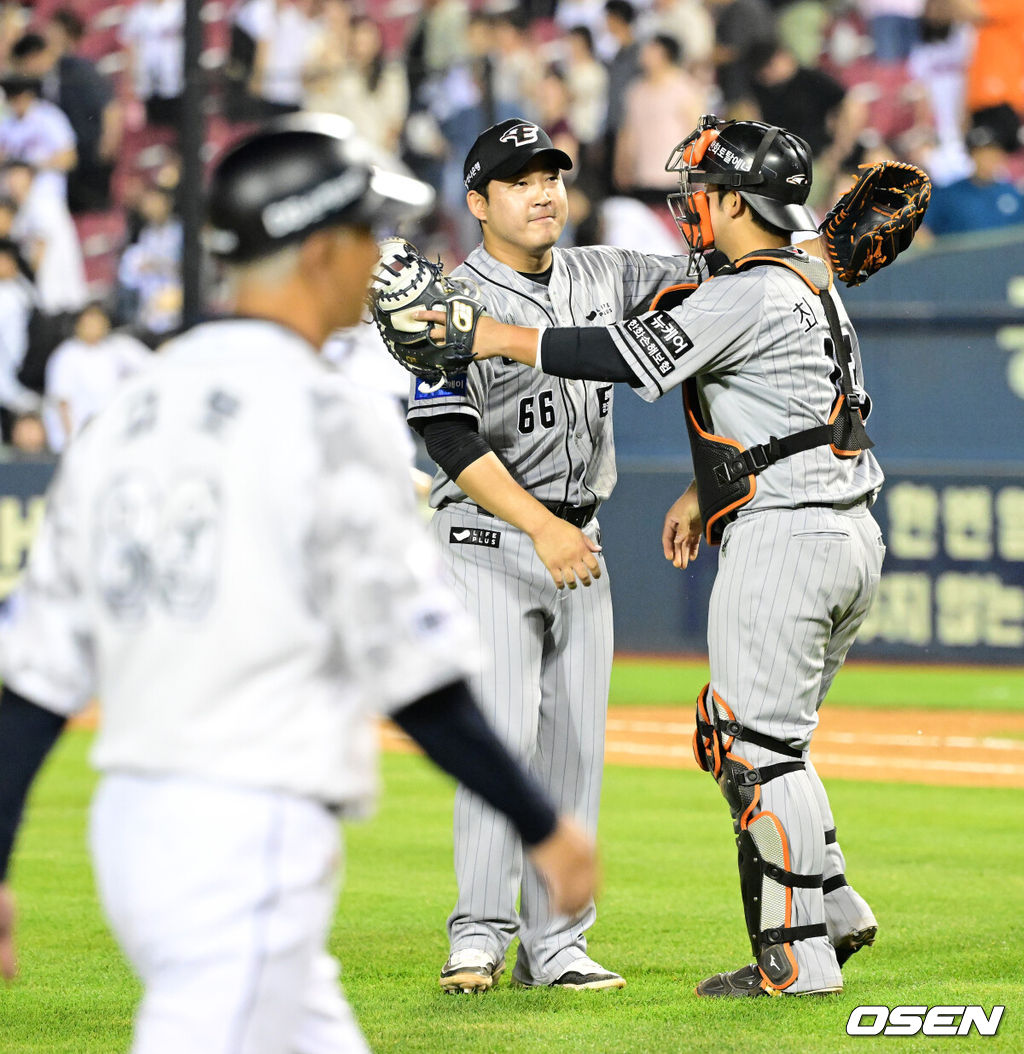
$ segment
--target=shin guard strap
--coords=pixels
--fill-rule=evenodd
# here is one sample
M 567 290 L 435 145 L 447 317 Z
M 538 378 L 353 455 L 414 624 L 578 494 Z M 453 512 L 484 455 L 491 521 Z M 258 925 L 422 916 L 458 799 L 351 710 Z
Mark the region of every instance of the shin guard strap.
M 766 783 L 778 777 L 794 771 L 802 770 L 805 766 L 803 761 L 797 762 L 788 762 L 757 768 L 753 768 L 737 773 L 735 779 L 740 786 L 752 786 Z
M 826 845 L 837 843 L 837 829 L 834 827 L 824 832 L 824 839 Z
M 804 751 L 791 746 L 784 741 L 752 730 L 733 719 L 723 719 L 716 715 L 716 726 L 723 735 L 730 736 L 745 742 L 749 742 L 785 756 L 802 759 Z
M 799 888 L 823 888 L 823 878 L 822 874 L 809 875 L 799 874 L 785 870 L 779 866 L 762 860 L 762 871 L 768 877 L 785 886 Z
M 827 927 L 824 923 L 795 927 L 778 927 L 765 930 L 758 934 L 758 944 L 762 948 L 777 944 L 790 943 L 813 938 L 827 936 Z
M 823 894 L 827 894 L 848 884 L 845 874 L 840 873 L 823 881 L 822 886 Z

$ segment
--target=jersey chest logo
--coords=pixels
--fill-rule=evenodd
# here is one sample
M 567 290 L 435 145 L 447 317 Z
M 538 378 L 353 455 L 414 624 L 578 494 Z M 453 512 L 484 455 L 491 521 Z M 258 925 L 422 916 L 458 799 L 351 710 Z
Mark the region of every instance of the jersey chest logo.
M 450 527 L 449 540 L 450 544 L 473 545 L 494 548 L 500 548 L 501 531 L 469 527 L 454 527 Z

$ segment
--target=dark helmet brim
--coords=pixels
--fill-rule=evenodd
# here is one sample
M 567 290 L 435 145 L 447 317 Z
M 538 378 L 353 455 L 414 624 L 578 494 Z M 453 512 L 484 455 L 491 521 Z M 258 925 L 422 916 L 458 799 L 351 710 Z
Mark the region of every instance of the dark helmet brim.
M 762 219 L 776 227 L 789 232 L 808 231 L 817 231 L 818 224 L 812 212 L 804 204 L 787 203 L 752 192 L 742 187 L 739 191 L 740 195 Z

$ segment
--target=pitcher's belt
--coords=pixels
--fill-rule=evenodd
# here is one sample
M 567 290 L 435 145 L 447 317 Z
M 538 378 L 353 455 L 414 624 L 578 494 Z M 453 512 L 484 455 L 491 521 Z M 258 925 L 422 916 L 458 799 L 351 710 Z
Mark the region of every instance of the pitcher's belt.
M 541 501 L 541 504 L 556 516 L 563 519 L 581 529 L 589 523 L 594 517 L 598 507 L 597 503 L 581 506 L 575 506 L 564 502 L 560 503 Z M 469 502 L 475 512 L 482 516 L 493 517 L 492 513 L 479 505 Z M 445 500 L 440 504 L 439 510 L 456 503 L 450 500 Z

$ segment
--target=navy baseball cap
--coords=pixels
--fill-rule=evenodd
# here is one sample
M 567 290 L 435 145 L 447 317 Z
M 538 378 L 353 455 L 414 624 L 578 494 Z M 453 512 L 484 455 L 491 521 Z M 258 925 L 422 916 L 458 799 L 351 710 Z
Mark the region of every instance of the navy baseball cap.
M 549 152 L 559 169 L 568 170 L 573 167 L 571 159 L 565 152 L 555 147 L 546 132 L 537 125 L 523 118 L 512 118 L 486 129 L 476 140 L 465 159 L 464 168 L 464 182 L 466 190 L 478 190 L 492 179 L 503 179 L 522 171 L 535 156 Z

